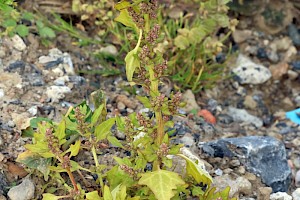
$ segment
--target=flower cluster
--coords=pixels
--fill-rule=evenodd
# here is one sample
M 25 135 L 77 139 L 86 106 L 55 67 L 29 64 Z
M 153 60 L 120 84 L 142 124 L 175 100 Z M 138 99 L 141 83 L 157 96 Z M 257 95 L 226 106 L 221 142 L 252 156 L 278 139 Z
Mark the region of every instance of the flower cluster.
M 45 135 L 47 140 L 49 150 L 54 154 L 54 155 L 59 156 L 62 152 L 59 145 L 59 141 L 58 138 L 53 135 L 51 127 L 50 129 L 49 127 L 46 131 Z
M 143 114 L 139 113 L 137 115 L 137 119 L 140 125 L 146 128 L 152 127 L 151 126 L 151 122 L 148 117 L 147 119 Z
M 85 115 L 81 112 L 79 107 L 77 107 L 74 109 L 75 115 L 75 117 L 78 123 L 78 129 L 82 135 L 83 134 L 84 134 L 88 132 L 88 125 L 89 124 L 85 123 Z
M 161 94 L 155 98 L 151 101 L 151 104 L 153 108 L 160 109 L 164 103 L 167 99 L 166 95 L 165 94 Z
M 154 70 L 155 74 L 154 73 L 155 78 L 160 78 L 164 73 L 166 69 L 167 71 L 168 65 L 167 67 L 167 62 L 165 59 L 162 63 L 154 66 Z
M 160 146 L 160 147 L 157 152 L 157 155 L 160 157 L 164 157 L 168 155 L 169 149 L 168 145 L 166 143 L 162 143 Z
M 153 26 L 153 27 L 149 32 L 146 38 L 146 41 L 151 44 L 154 45 L 156 41 L 159 36 L 160 26 L 161 25 L 157 24 Z
M 144 14 L 149 14 L 150 18 L 152 19 L 156 19 L 157 17 L 156 13 L 158 8 L 158 0 L 151 0 L 153 1 L 149 1 L 149 3 L 141 3 L 140 8 L 141 12 Z
M 173 114 L 177 113 L 177 109 L 179 106 L 181 102 L 182 94 L 179 92 L 177 92 L 174 96 L 173 94 L 169 103 L 169 109 L 172 114 Z

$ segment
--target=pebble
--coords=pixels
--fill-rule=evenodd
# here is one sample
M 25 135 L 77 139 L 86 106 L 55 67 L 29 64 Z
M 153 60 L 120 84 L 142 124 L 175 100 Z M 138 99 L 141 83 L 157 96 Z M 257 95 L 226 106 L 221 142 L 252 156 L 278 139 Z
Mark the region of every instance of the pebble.
M 108 53 L 113 55 L 117 55 L 118 53 L 118 52 L 117 48 L 113 45 L 109 45 L 105 47 L 102 47 L 100 50 L 100 52 Z
M 260 48 L 257 49 L 257 51 L 256 56 L 261 59 L 265 59 L 268 58 L 267 53 L 265 49 L 265 48 L 260 47 Z
M 279 61 L 279 57 L 277 53 L 278 52 L 271 50 L 273 51 L 267 51 L 267 56 L 270 61 L 274 63 L 277 63 Z
M 5 192 L 6 188 L 7 190 L 8 184 L 5 174 L 4 175 L 1 171 L 0 174 L 0 194 L 6 193 Z
M 234 121 L 239 122 L 244 122 L 246 123 L 255 125 L 256 128 L 262 127 L 263 123 L 263 121 L 257 117 L 250 114 L 247 111 L 243 109 L 238 109 L 233 107 L 229 107 L 228 109 L 228 113 L 226 113 L 232 117 Z
M 25 50 L 26 49 L 26 45 L 23 40 L 19 35 L 15 34 L 11 39 L 11 40 L 13 44 L 13 46 L 16 50 L 21 51 Z
M 295 185 L 298 187 L 300 187 L 300 171 L 299 169 L 296 173 L 295 178 Z
M 293 200 L 300 200 L 300 188 L 297 188 L 292 194 Z
M 250 30 L 240 30 L 236 29 L 232 34 L 233 38 L 236 43 L 241 43 L 247 40 L 248 38 L 249 40 L 252 34 L 252 31 Z
M 189 133 L 185 134 L 182 138 L 181 137 L 179 141 L 187 147 L 191 147 L 194 146 L 195 142 L 194 137 L 190 134 Z
M 283 75 L 287 74 L 289 67 L 289 65 L 285 62 L 281 62 L 279 63 L 274 65 L 270 65 L 269 68 L 272 74 L 273 79 L 278 80 L 280 80 L 283 76 Z
M 292 197 L 285 192 L 276 192 L 278 193 L 274 193 L 270 195 L 270 200 L 292 200 Z
M 122 102 L 118 102 L 117 105 L 118 110 L 122 110 L 126 108 L 125 104 Z
M 218 168 L 219 169 L 216 169 L 214 173 L 218 176 L 222 176 L 223 175 L 223 171 L 222 170 Z
M 292 40 L 294 45 L 299 46 L 300 46 L 300 35 L 297 28 L 294 24 L 290 24 L 288 27 L 288 30 L 289 36 Z
M 33 74 L 28 74 L 26 75 L 26 79 L 27 79 L 31 86 L 37 86 L 35 87 L 44 86 L 45 84 L 45 83 L 43 78 L 44 77 L 36 73 L 31 73 Z
M 8 191 L 8 195 L 11 200 L 28 200 L 33 199 L 34 195 L 35 188 L 34 184 L 29 178 L 25 178 L 22 182 L 22 183 L 18 185 L 13 187 Z
M 217 117 L 217 119 L 219 123 L 228 124 L 232 123 L 234 120 L 233 119 L 230 115 L 226 114 L 219 114 Z
M 54 83 L 53 81 L 54 85 L 59 86 L 65 86 L 65 83 L 69 81 L 69 77 L 67 76 L 61 76 L 63 77 L 58 77 L 55 81 L 54 79 Z
M 300 60 L 296 61 L 291 62 L 291 67 L 292 65 L 293 70 L 300 70 Z
M 6 54 L 6 50 L 2 45 L 0 48 L 0 58 L 5 58 Z
M 292 70 L 288 70 L 287 73 L 288 76 L 290 80 L 294 80 L 298 78 L 299 75 L 300 74 Z
M 136 101 L 133 100 L 128 98 L 126 95 L 121 95 L 123 94 L 117 96 L 115 102 L 116 100 L 117 104 L 121 102 L 122 103 L 128 108 L 134 109 L 138 106 L 137 105 Z
M 259 188 L 258 189 L 258 200 L 266 200 L 270 199 L 270 195 L 272 191 L 272 188 L 270 187 L 261 187 Z
M 51 86 L 46 89 L 46 93 L 47 97 L 51 99 L 52 102 L 59 102 L 59 100 L 63 99 L 67 93 L 71 93 L 71 89 L 69 87 L 65 86 Z
M 4 95 L 4 90 L 0 88 L 0 99 L 4 97 L 5 93 Z
M 300 107 L 300 94 L 298 97 L 297 95 L 294 99 L 294 101 L 297 107 Z
M 238 77 L 238 79 L 239 83 L 244 84 L 261 84 L 265 82 L 271 78 L 271 73 L 269 69 L 262 65 L 258 64 L 255 63 L 245 56 L 241 54 L 240 54 L 236 62 L 236 68 L 231 71 Z
M 186 90 L 184 94 L 182 96 L 182 101 L 185 102 L 186 102 L 186 106 L 183 108 L 182 109 L 186 112 L 188 113 L 192 111 L 193 110 L 199 110 L 200 108 L 196 101 L 195 97 L 192 91 L 193 90 Z
M 276 50 L 283 51 L 288 50 L 292 45 L 292 41 L 289 37 L 285 36 L 285 37 L 280 38 L 273 41 L 272 42 L 270 45 L 270 48 L 274 51 L 278 51 Z
M 251 194 L 252 190 L 252 185 L 247 179 L 243 177 L 239 177 L 235 179 L 233 179 L 227 174 L 224 175 L 215 177 L 214 178 L 213 184 L 218 187 L 218 188 L 223 189 L 228 186 L 230 186 L 231 190 L 230 188 L 229 196 L 234 197 L 234 196 L 238 196 L 241 194 L 246 194 L 244 195 Z
M 245 108 L 254 109 L 257 107 L 257 103 L 253 98 L 252 96 L 248 95 L 247 95 L 244 100 L 243 105 L 244 103 Z
M 37 106 L 33 106 L 29 108 L 28 111 L 32 116 L 36 116 L 37 112 Z

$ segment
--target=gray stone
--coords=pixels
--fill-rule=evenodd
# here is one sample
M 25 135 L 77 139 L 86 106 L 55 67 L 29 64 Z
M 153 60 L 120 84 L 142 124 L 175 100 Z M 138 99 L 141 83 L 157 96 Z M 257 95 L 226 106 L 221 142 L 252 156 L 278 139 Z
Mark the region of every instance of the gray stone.
M 5 93 L 4 95 L 4 90 L 0 88 L 0 99 L 4 97 Z
M 247 111 L 243 109 L 238 109 L 233 107 L 229 107 L 228 109 L 228 113 L 226 113 L 232 117 L 234 121 L 238 122 L 242 122 L 255 125 L 256 128 L 262 127 L 263 123 L 263 121 L 257 117 L 250 114 Z
M 297 188 L 292 194 L 293 200 L 300 200 L 300 188 Z
M 18 185 L 13 187 L 9 190 L 8 195 L 11 200 L 28 200 L 33 199 L 34 195 L 35 188 L 34 184 L 29 178 L 25 178 L 22 183 Z
M 113 45 L 109 45 L 107 46 L 102 48 L 101 47 L 100 52 L 110 53 L 108 54 L 117 55 L 118 53 L 118 52 L 117 48 Z
M 26 45 L 23 40 L 20 36 L 16 34 L 17 35 L 14 35 L 11 39 L 11 40 L 13 44 L 13 46 L 16 50 L 21 51 L 22 51 L 26 49 Z
M 292 40 L 294 44 L 294 45 L 299 46 L 300 46 L 300 35 L 297 28 L 294 24 L 290 24 L 288 27 L 288 30 L 289 36 Z
M 8 186 L 7 180 L 5 175 L 1 172 L 0 173 L 0 194 L 3 194 L 7 192 L 6 189 Z
M 236 157 L 240 159 L 241 163 L 245 165 L 246 169 L 250 172 L 255 174 L 261 177 L 262 181 L 268 186 L 272 187 L 274 192 L 283 191 L 287 191 L 289 186 L 291 182 L 291 170 L 288 165 L 287 161 L 285 148 L 283 143 L 271 137 L 253 136 L 247 136 L 249 137 L 231 138 L 227 138 L 214 141 L 206 143 L 200 146 L 204 152 L 210 154 L 210 156 L 219 157 Z
M 194 137 L 190 134 L 189 133 L 185 134 L 181 139 L 180 137 L 180 142 L 182 143 L 187 147 L 191 147 L 195 144 Z
M 278 193 L 274 193 L 270 195 L 270 200 L 292 200 L 292 197 L 286 193 L 284 192 L 276 192 Z
M 231 71 L 236 75 L 239 82 L 239 83 L 244 84 L 261 84 L 265 82 L 271 78 L 271 73 L 269 69 L 262 65 L 258 64 L 255 63 L 245 56 L 241 54 L 240 54 L 236 62 L 236 68 Z

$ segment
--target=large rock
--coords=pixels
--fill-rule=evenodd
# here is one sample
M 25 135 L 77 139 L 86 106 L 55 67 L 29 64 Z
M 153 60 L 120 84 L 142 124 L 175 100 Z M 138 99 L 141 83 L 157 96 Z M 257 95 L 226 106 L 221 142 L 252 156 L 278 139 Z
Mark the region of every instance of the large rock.
M 288 165 L 286 157 L 286 153 L 284 145 L 279 141 L 272 137 L 254 136 L 247 136 L 249 137 L 231 138 L 227 138 L 209 142 L 206 143 L 201 147 L 205 153 L 215 157 L 238 157 L 245 166 L 247 170 L 261 177 L 262 181 L 268 186 L 272 187 L 274 193 L 280 191 L 284 192 L 287 191 L 289 186 L 291 182 L 291 170 Z
M 262 65 L 258 64 L 255 63 L 245 56 L 241 54 L 240 54 L 236 62 L 236 68 L 231 71 L 238 77 L 238 79 L 239 83 L 244 84 L 261 84 L 265 82 L 271 78 L 271 73 L 269 69 Z
M 25 178 L 22 183 L 18 185 L 13 187 L 9 190 L 8 195 L 11 200 L 28 200 L 33 199 L 34 195 L 35 188 L 34 184 L 29 178 Z

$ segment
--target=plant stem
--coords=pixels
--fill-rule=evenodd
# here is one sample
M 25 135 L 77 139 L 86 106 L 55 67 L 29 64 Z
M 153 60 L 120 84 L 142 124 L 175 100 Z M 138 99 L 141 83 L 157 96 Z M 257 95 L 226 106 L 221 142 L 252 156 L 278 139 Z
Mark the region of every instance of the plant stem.
M 78 191 L 78 188 L 74 177 L 72 173 L 70 168 L 68 168 L 70 167 L 66 168 L 66 170 L 68 174 L 73 186 L 74 186 L 75 191 Z
M 99 164 L 96 152 L 95 146 L 93 144 L 92 148 L 92 152 L 96 167 L 96 173 L 98 177 L 98 181 L 99 180 L 102 192 L 103 194 L 104 192 L 104 185 L 103 180 L 100 172 L 99 174 L 98 171 L 97 172 Z
M 164 124 L 162 116 L 162 114 L 161 110 L 155 110 L 155 115 L 157 126 L 157 137 L 156 141 L 157 145 L 161 146 L 164 136 Z M 154 95 L 153 97 L 156 97 L 156 94 L 159 94 L 158 85 L 158 81 L 156 77 L 155 79 L 154 73 L 154 69 L 153 71 L 154 66 L 152 65 L 150 66 L 149 67 L 149 72 L 151 84 L 151 91 L 153 91 Z

